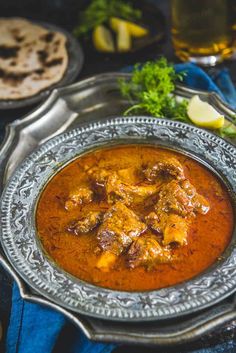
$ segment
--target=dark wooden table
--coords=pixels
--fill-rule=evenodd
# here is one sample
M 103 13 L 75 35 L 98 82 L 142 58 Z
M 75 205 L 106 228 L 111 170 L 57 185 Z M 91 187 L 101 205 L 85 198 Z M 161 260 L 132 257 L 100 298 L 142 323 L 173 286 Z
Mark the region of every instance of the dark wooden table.
M 162 40 L 158 44 L 154 45 L 147 49 L 131 55 L 112 57 L 92 52 L 86 46 L 83 48 L 85 53 L 85 61 L 83 69 L 78 78 L 82 79 L 98 73 L 121 70 L 121 68 L 138 62 L 142 62 L 155 59 L 159 56 L 163 55 L 173 62 L 178 62 L 178 59 L 175 57 L 171 43 L 170 32 L 170 0 L 149 0 L 157 5 L 165 17 L 166 23 L 165 34 Z M 18 2 L 14 0 L 8 0 L 7 2 L 0 0 L 1 16 L 21 16 L 36 20 L 53 23 L 71 31 L 74 26 L 77 22 L 78 13 L 86 4 L 88 0 L 23 0 Z M 117 353 L 139 353 L 143 352 L 148 353 L 188 352 L 192 352 L 196 349 L 211 347 L 224 342 L 226 346 L 213 349 L 211 353 L 215 352 L 230 353 L 236 352 L 236 347 L 233 343 L 236 337 L 234 330 L 228 330 L 226 329 L 218 333 L 187 346 L 183 347 L 168 349 L 157 349 L 137 347 L 121 347 L 116 350 Z M 11 280 L 4 270 L 0 268 L 0 318 L 3 322 L 4 329 L 8 324 L 10 308 L 11 286 Z M 5 125 L 16 119 L 21 118 L 36 107 L 31 105 L 30 107 L 18 109 L 18 110 L 0 111 L 0 142 L 4 135 Z M 68 323 L 55 346 L 54 353 L 67 353 L 66 345 L 76 330 L 73 326 Z M 232 60 L 223 63 L 230 71 L 232 79 L 236 84 L 236 61 Z M 0 353 L 4 345 L 0 343 Z M 1 286 L 4 281 L 4 287 Z

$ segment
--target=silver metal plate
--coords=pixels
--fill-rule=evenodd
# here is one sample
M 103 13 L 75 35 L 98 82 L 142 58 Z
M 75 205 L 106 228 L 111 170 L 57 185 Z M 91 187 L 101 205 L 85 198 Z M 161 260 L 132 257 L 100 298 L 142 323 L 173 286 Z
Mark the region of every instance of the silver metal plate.
M 8 126 L 6 136 L 0 152 L 0 171 L 1 189 L 19 163 L 34 149 L 49 138 L 86 122 L 100 120 L 122 114 L 128 104 L 125 100 L 120 97 L 117 87 L 117 79 L 123 77 L 128 79 L 129 74 L 111 73 L 93 77 L 62 89 L 55 90 L 45 103 L 23 119 L 14 122 Z M 46 299 L 27 286 L 10 264 L 4 255 L 0 255 L 0 261 L 18 283 L 22 297 L 27 300 L 46 305 L 61 312 L 73 321 L 90 338 L 98 341 L 135 343 L 140 344 L 156 344 L 169 345 L 188 342 L 199 337 L 236 318 L 236 311 L 233 297 L 200 313 L 167 321 L 135 324 L 123 322 L 118 323 L 86 317 L 75 313 Z M 229 119 L 234 116 L 235 112 L 218 98 L 216 94 L 198 91 L 179 86 L 175 93 L 181 97 L 190 97 L 194 94 L 198 94 L 214 106 Z
M 43 144 L 37 151 L 30 155 L 14 173 L 3 193 L 0 206 L 1 214 L 1 242 L 7 256 L 14 267 L 29 285 L 52 301 L 71 310 L 84 314 L 105 319 L 132 321 L 145 321 L 171 318 L 202 309 L 221 300 L 235 291 L 236 287 L 236 249 L 234 240 L 223 256 L 224 260 L 216 264 L 212 269 L 197 277 L 179 285 L 149 292 L 124 292 L 106 289 L 86 283 L 67 274 L 54 263 L 50 261 L 37 241 L 37 230 L 35 224 L 35 217 L 37 200 L 46 183 L 64 164 L 89 150 L 102 146 L 124 143 L 147 143 L 182 151 L 194 156 L 209 166 L 225 179 L 233 196 L 236 191 L 236 148 L 217 137 L 207 132 L 186 124 L 162 119 L 144 117 L 115 118 L 109 121 L 86 124 L 82 127 L 60 135 Z

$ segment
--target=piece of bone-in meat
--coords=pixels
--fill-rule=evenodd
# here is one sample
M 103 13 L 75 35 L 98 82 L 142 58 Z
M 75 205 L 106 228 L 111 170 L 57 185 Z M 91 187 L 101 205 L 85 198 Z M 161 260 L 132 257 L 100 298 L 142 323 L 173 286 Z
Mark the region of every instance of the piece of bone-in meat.
M 163 241 L 162 241 L 164 245 L 168 245 L 172 243 L 177 243 L 184 246 L 187 242 L 187 236 L 188 224 L 187 219 L 178 215 L 174 214 L 170 214 L 164 213 L 158 215 L 154 212 L 151 212 L 145 219 L 148 226 L 153 230 L 163 235 Z
M 68 231 L 72 232 L 77 235 L 81 234 L 82 233 L 87 233 L 91 231 L 101 223 L 103 216 L 103 212 L 97 211 L 91 211 L 86 214 L 87 215 L 71 223 L 68 228 Z
M 110 208 L 104 216 L 103 222 L 98 230 L 97 236 L 100 248 L 107 251 L 111 252 L 116 255 L 120 254 L 141 234 L 145 231 L 147 227 L 138 217 L 133 211 L 128 208 L 121 202 L 118 202 Z
M 159 188 L 159 185 L 130 185 L 125 183 L 120 180 L 117 174 L 113 174 L 108 177 L 105 187 L 108 203 L 112 204 L 119 200 L 127 205 L 134 203 L 138 203 L 142 202 L 147 198 L 158 192 Z
M 173 180 L 168 183 L 163 185 L 160 190 L 155 208 L 155 212 L 151 212 L 145 219 L 148 226 L 153 230 L 163 235 L 163 244 L 167 245 L 171 243 L 178 243 L 184 246 L 187 242 L 188 220 L 190 217 L 196 213 L 200 213 L 204 214 L 208 212 L 209 208 L 209 203 L 203 196 L 199 195 L 195 189 L 188 180 L 181 181 Z
M 93 167 L 87 170 L 87 173 L 91 181 L 101 186 L 105 186 L 108 177 L 112 175 L 116 175 L 124 182 L 130 184 L 135 184 L 137 177 L 137 172 L 136 168 L 132 167 L 120 169 L 116 171 L 117 170 L 112 170 L 108 168 L 100 168 L 96 166 Z
M 100 199 L 101 199 L 105 200 L 107 197 L 105 190 L 105 186 L 107 182 L 108 177 L 109 177 L 114 174 L 116 174 L 117 173 L 108 169 L 100 168 L 96 166 L 93 167 L 87 170 L 87 175 L 88 175 L 91 186 L 94 191 L 95 195 Z
M 120 180 L 118 176 L 114 173 L 109 176 L 105 185 L 105 190 L 107 198 L 108 203 L 113 204 L 118 201 L 124 202 L 126 205 L 130 205 L 133 201 L 133 196 L 131 191 L 129 187 Z
M 181 216 L 186 216 L 190 214 L 194 211 L 194 205 L 192 202 L 193 195 L 191 198 L 181 186 L 179 182 L 175 180 L 173 180 L 168 183 L 163 185 L 159 193 L 158 197 L 158 201 L 155 207 L 155 212 L 159 215 L 163 213 L 173 213 L 177 214 Z
M 197 193 L 196 188 L 192 185 L 188 179 L 184 179 L 186 180 L 181 181 L 180 186 L 184 189 L 188 196 L 188 197 L 192 198 L 192 203 L 194 206 L 194 211 L 197 213 L 206 214 L 209 210 L 209 202 L 201 195 Z
M 134 203 L 139 203 L 144 201 L 144 199 L 156 193 L 159 189 L 159 185 L 136 185 L 132 184 L 135 178 L 135 168 L 130 168 L 122 169 L 117 171 L 113 171 L 106 169 L 99 169 L 98 167 L 94 167 L 88 170 L 88 174 L 91 182 L 95 189 L 99 194 L 103 194 L 107 199 L 108 203 L 113 204 L 119 200 L 127 205 Z
M 166 223 L 163 232 L 163 245 L 168 245 L 172 243 L 177 243 L 181 245 L 182 246 L 187 244 L 187 238 L 188 224 L 186 220 L 186 219 L 174 214 L 170 214 L 166 221 Z
M 70 192 L 68 198 L 65 203 L 65 209 L 69 211 L 83 204 L 87 204 L 91 202 L 93 199 L 93 192 L 90 188 L 86 187 L 78 187 L 78 188 Z
M 187 179 L 180 182 L 173 180 L 161 187 L 159 194 L 159 198 L 157 203 L 155 207 L 155 210 L 158 214 L 164 212 L 171 213 L 175 213 L 181 216 L 187 216 L 193 213 L 193 212 L 206 214 L 209 209 L 209 204 L 207 200 L 202 196 L 198 194 L 196 190 Z
M 169 158 L 161 159 L 153 163 L 149 163 L 144 167 L 143 172 L 147 180 L 151 182 L 155 182 L 158 177 L 163 176 L 169 176 L 175 179 L 180 180 L 184 179 L 185 177 L 183 168 L 180 162 L 176 159 L 172 157 Z
M 166 263 L 170 262 L 172 258 L 171 253 L 168 249 L 163 248 L 159 243 L 154 235 L 143 235 L 134 241 L 130 247 L 127 255 L 128 257 L 128 266 L 132 268 L 139 266 L 151 267 L 157 263 Z

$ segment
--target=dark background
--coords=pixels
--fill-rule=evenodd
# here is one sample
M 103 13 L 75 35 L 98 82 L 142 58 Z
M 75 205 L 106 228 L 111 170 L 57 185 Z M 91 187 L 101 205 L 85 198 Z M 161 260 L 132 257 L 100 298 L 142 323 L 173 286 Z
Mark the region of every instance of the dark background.
M 90 48 L 84 42 L 82 44 L 85 55 L 84 67 L 79 75 L 78 80 L 98 73 L 112 71 L 116 71 L 127 65 L 154 59 L 161 55 L 165 55 L 171 62 L 178 62 L 178 60 L 174 55 L 170 37 L 170 0 L 149 0 L 153 3 L 160 9 L 164 16 L 165 20 L 165 32 L 162 40 L 157 44 L 153 45 L 147 49 L 130 55 L 116 56 L 111 57 L 106 55 L 92 52 Z M 14 16 L 23 17 L 34 20 L 52 23 L 71 31 L 78 22 L 78 13 L 85 7 L 88 2 L 87 0 L 10 0 L 6 1 L 0 0 L 0 17 Z M 9 316 L 10 304 L 11 280 L 7 274 L 0 267 L 0 321 L 3 321 L 4 333 L 6 330 Z M 194 343 L 190 346 L 169 350 L 172 352 L 176 352 L 180 353 L 189 351 L 189 349 L 205 347 L 235 338 L 233 330 L 224 330 L 223 333 L 199 341 Z M 0 111 L 0 142 L 4 135 L 4 128 L 7 123 L 22 117 L 36 106 L 7 111 Z M 68 324 L 56 345 L 54 353 L 67 353 L 66 344 L 77 331 L 72 325 Z M 124 353 L 128 352 L 133 353 L 147 352 L 166 353 L 170 351 L 166 349 L 162 349 L 121 347 L 115 351 Z M 224 66 L 229 68 L 233 81 L 236 82 L 236 64 L 234 60 L 224 62 Z M 230 353 L 236 352 L 236 348 L 230 344 L 227 347 L 213 352 L 222 352 Z M 0 345 L 0 352 L 3 351 L 3 341 Z

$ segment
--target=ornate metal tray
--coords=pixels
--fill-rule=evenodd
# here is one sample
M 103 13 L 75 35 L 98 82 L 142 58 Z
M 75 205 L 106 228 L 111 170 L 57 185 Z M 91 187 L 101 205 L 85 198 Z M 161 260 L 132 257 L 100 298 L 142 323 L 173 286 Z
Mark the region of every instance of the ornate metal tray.
M 2 147 L 0 156 L 1 168 L 1 180 L 5 182 L 21 160 L 35 147 L 52 136 L 85 121 L 92 121 L 121 113 L 127 104 L 120 97 L 117 90 L 117 78 L 128 76 L 119 74 L 106 74 L 89 79 L 77 84 L 53 92 L 49 99 L 40 107 L 22 120 L 16 121 L 9 126 L 5 141 Z M 73 306 L 73 299 L 63 306 L 44 298 L 25 284 L 2 254 L 0 260 L 18 282 L 23 297 L 36 302 L 40 302 L 55 308 L 71 318 L 92 339 L 109 341 L 157 344 L 174 344 L 191 340 L 197 337 L 203 332 L 207 332 L 221 324 L 236 317 L 233 297 L 209 309 L 171 321 L 166 320 L 161 323 L 157 321 L 150 323 L 109 323 L 105 320 L 91 318 L 72 312 L 76 310 L 88 313 L 84 307 Z M 117 135 L 123 134 L 122 138 L 133 137 L 137 141 L 137 132 L 141 139 L 144 133 L 152 140 L 160 136 L 159 142 L 169 145 L 171 140 L 176 141 L 181 150 L 188 140 L 188 148 L 194 155 L 199 154 L 199 144 L 201 144 L 201 159 L 205 161 L 210 159 L 213 167 L 223 175 L 227 176 L 232 189 L 235 187 L 235 148 L 231 145 L 216 137 L 201 130 L 183 124 L 154 119 L 145 118 L 135 121 L 139 125 L 134 125 L 132 120 L 119 120 L 117 127 L 112 123 L 95 124 L 98 134 L 96 135 L 88 133 L 89 129 L 82 126 L 77 130 L 65 135 L 70 146 L 65 155 L 63 161 L 71 158 L 75 150 L 75 143 L 79 142 L 82 149 L 86 147 L 88 135 L 91 143 L 94 138 L 102 143 L 107 139 L 106 132 L 112 130 L 115 138 L 121 138 Z M 190 302 L 185 308 L 174 291 L 171 294 L 170 300 L 175 309 L 169 311 L 164 309 L 163 299 L 167 294 L 163 292 L 162 304 L 157 308 L 137 298 L 139 304 L 144 306 L 144 310 L 139 307 L 139 314 L 127 314 L 131 318 L 136 319 L 144 317 L 153 319 L 164 318 L 179 314 L 179 310 L 186 313 L 191 309 L 195 310 Z M 41 159 L 41 168 L 46 165 L 46 171 L 44 177 L 52 172 L 48 163 L 48 159 L 57 158 L 47 153 L 58 144 L 63 143 L 63 137 L 58 137 L 44 146 L 33 156 Z M 219 108 L 229 119 L 234 113 L 213 94 L 198 93 Z M 226 261 L 227 292 L 229 294 L 234 284 L 235 269 L 234 257 L 230 256 L 230 264 Z M 226 290 L 221 293 L 216 290 L 203 302 L 195 301 L 193 305 L 201 305 L 201 308 L 218 300 L 221 295 L 225 295 Z M 103 316 L 102 307 L 107 298 L 104 290 L 99 307 L 94 308 L 93 315 Z M 197 92 L 179 87 L 176 93 L 181 96 L 188 96 Z M 125 310 L 115 312 L 114 309 L 111 313 L 118 319 L 126 319 Z M 39 264 L 42 259 L 40 253 L 35 253 L 34 264 Z M 190 296 L 198 293 L 198 286 L 200 282 L 196 282 L 197 286 L 192 288 L 189 294 Z M 30 165 L 24 164 L 18 171 L 18 175 L 30 167 Z M 211 269 L 210 278 L 214 281 L 212 274 L 217 274 L 217 267 Z M 28 276 L 23 274 L 27 282 L 33 283 Z M 187 138 L 197 131 L 198 135 L 194 134 L 194 138 Z M 77 139 L 80 133 L 85 139 Z M 7 239 L 3 232 L 3 244 Z M 17 180 L 13 178 L 12 187 Z M 127 305 L 132 306 L 129 299 Z M 201 276 L 196 280 L 201 282 Z M 40 150 L 44 156 L 40 157 Z M 122 302 L 122 297 L 117 298 Z M 202 282 L 206 289 L 206 283 Z M 109 300 L 113 300 L 112 294 Z M 6 203 L 10 200 L 5 198 Z M 217 279 L 215 285 L 219 284 Z M 161 298 L 156 298 L 160 302 Z M 209 276 L 210 272 L 205 275 Z

